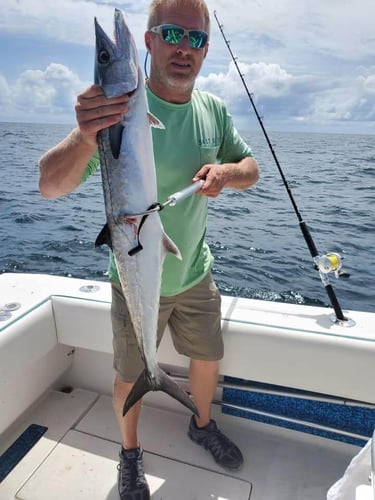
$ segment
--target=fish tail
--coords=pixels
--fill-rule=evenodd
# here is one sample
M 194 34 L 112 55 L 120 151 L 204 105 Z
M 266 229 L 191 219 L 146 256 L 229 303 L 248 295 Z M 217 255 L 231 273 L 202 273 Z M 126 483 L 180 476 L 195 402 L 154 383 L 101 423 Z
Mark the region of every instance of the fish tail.
M 190 410 L 198 417 L 199 413 L 193 401 L 183 389 L 169 376 L 159 367 L 157 367 L 154 377 L 151 377 L 150 373 L 145 369 L 137 379 L 126 400 L 123 407 L 123 417 L 129 411 L 132 406 L 144 396 L 147 392 L 160 390 L 160 391 L 164 392 L 180 402 Z

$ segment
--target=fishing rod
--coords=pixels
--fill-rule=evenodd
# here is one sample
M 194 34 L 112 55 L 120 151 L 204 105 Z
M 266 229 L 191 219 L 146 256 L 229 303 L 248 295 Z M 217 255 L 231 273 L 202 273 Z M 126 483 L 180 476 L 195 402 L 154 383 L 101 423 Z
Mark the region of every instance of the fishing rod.
M 274 160 L 295 212 L 298 219 L 300 228 L 314 262 L 315 268 L 319 271 L 320 277 L 335 313 L 335 323 L 345 326 L 351 326 L 354 322 L 345 317 L 332 286 L 329 281 L 328 274 L 332 271 L 337 278 L 341 276 L 342 261 L 339 254 L 331 252 L 320 256 L 311 234 L 298 208 L 278 159 L 263 123 L 263 119 L 259 114 L 253 99 L 253 95 L 248 88 L 244 76 L 239 67 L 237 59 L 234 55 L 230 46 L 230 42 L 226 37 L 223 30 L 223 26 L 219 21 L 215 10 L 214 15 L 222 36 L 225 42 L 247 94 Z

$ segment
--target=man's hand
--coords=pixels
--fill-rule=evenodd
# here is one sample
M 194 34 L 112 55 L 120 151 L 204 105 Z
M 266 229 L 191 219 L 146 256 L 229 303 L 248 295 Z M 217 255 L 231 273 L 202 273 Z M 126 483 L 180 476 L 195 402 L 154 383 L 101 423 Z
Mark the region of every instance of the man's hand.
M 255 159 L 251 157 L 245 157 L 237 163 L 209 164 L 203 165 L 193 178 L 193 182 L 204 178 L 205 182 L 197 194 L 205 195 L 213 198 L 218 196 L 224 187 L 241 190 L 249 188 L 256 183 L 259 177 L 259 172 L 257 163 Z
M 113 125 L 119 122 L 124 114 L 128 111 L 128 107 L 129 95 L 124 95 L 119 97 L 109 98 L 105 97 L 101 88 L 96 85 L 92 85 L 77 97 L 77 102 L 75 106 L 76 117 L 81 136 L 81 140 L 91 145 L 97 145 L 96 137 L 98 131 Z
M 197 193 L 203 195 L 210 197 L 217 197 L 225 186 L 227 181 L 225 170 L 222 165 L 214 164 L 206 164 L 199 170 L 193 179 L 193 183 L 202 178 L 205 182 Z

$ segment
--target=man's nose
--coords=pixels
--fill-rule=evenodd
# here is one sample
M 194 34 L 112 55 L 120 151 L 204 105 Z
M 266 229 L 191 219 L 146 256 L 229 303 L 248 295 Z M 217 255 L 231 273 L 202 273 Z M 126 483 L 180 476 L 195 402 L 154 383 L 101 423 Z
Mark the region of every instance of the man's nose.
M 182 39 L 178 45 L 178 49 L 183 50 L 181 51 L 187 52 L 191 50 L 191 48 L 189 40 L 187 35 L 184 35 L 183 39 Z

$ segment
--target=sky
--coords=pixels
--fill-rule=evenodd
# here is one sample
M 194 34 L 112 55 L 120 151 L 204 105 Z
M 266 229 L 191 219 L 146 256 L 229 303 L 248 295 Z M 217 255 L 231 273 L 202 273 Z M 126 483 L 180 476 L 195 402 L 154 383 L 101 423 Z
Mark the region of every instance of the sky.
M 211 31 L 209 51 L 196 85 L 223 98 L 239 130 L 256 130 L 259 126 L 247 94 L 213 15 L 216 12 L 259 113 L 263 118 L 265 127 L 276 131 L 375 134 L 375 0 L 206 0 L 211 16 Z M 127 23 L 135 38 L 142 66 L 144 59 L 144 33 L 147 20 L 149 0 L 1 0 L 0 9 L 0 121 L 75 124 L 74 106 L 77 95 L 93 82 L 94 54 L 94 16 L 110 36 L 113 31 L 113 19 L 114 7 L 123 10 Z

